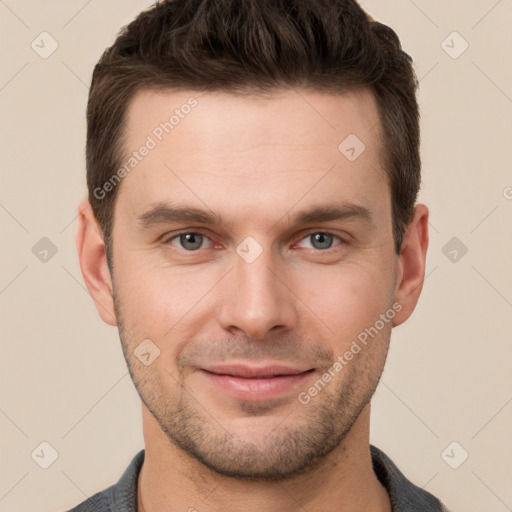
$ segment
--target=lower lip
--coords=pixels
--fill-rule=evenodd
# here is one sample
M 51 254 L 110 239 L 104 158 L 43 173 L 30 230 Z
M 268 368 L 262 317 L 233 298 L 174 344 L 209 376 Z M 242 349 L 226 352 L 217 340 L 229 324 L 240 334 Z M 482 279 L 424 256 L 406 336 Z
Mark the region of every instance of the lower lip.
M 294 389 L 302 383 L 313 371 L 309 371 L 298 374 L 277 376 L 268 378 L 246 378 L 212 373 L 205 370 L 199 370 L 210 382 L 219 387 L 229 394 L 241 400 L 258 401 L 273 399 L 286 392 Z

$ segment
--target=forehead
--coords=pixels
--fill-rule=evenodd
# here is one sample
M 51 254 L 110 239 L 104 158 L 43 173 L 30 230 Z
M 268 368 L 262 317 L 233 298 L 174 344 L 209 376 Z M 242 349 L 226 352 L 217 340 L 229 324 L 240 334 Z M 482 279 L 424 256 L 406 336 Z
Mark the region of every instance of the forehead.
M 380 125 L 376 100 L 371 92 L 362 89 L 337 95 L 299 90 L 278 90 L 264 96 L 231 94 L 223 92 L 201 92 L 186 90 L 160 92 L 140 90 L 129 104 L 126 117 L 125 162 L 132 159 L 134 164 L 123 180 L 119 201 L 127 203 L 135 216 L 150 203 L 181 199 L 188 204 L 218 206 L 229 198 L 232 205 L 245 206 L 257 199 L 260 210 L 281 203 L 289 209 L 290 203 L 299 199 L 326 200 L 335 197 L 385 203 L 389 190 L 381 162 L 382 156 Z
M 208 149 L 208 140 L 222 141 L 224 149 L 245 150 L 258 143 L 267 141 L 277 144 L 297 144 L 336 143 L 344 135 L 352 133 L 371 145 L 379 139 L 380 125 L 376 100 L 372 92 L 366 89 L 359 89 L 340 94 L 331 94 L 301 90 L 283 90 L 279 89 L 265 94 L 232 94 L 225 92 L 201 92 L 189 90 L 163 91 L 143 90 L 136 93 L 127 108 L 127 141 L 130 146 L 136 145 L 137 137 L 143 134 L 151 134 L 159 143 L 174 138 L 166 136 L 181 134 L 180 144 L 195 144 L 194 138 Z

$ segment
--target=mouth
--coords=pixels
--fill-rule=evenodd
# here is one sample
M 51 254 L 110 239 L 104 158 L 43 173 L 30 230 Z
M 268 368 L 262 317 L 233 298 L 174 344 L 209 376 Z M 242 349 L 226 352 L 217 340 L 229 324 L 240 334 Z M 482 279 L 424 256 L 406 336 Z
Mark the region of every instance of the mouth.
M 254 367 L 242 365 L 221 365 L 201 368 L 200 372 L 209 382 L 222 391 L 240 400 L 256 401 L 269 400 L 280 396 L 296 388 L 315 371 L 312 367 L 307 369 L 278 365 L 273 365 L 262 367 Z

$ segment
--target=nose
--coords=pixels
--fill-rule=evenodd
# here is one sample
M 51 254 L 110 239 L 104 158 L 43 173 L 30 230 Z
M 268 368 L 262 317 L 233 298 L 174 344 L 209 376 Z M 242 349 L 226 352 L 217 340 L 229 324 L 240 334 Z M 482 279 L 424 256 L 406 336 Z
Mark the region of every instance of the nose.
M 263 339 L 269 331 L 280 329 L 284 331 L 292 329 L 295 324 L 297 317 L 295 306 L 297 300 L 286 280 L 282 265 L 278 267 L 269 249 L 265 249 L 255 261 L 249 263 L 235 253 L 234 267 L 227 277 L 221 304 L 218 311 L 218 319 L 223 329 L 231 332 L 242 331 L 246 337 L 253 339 Z

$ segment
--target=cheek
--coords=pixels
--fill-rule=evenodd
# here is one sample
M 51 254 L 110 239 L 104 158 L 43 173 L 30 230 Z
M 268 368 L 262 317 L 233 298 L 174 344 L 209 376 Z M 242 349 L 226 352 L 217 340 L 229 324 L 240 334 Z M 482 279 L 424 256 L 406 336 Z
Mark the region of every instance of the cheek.
M 351 339 L 378 319 L 380 314 L 386 311 L 389 307 L 389 288 L 392 284 L 387 282 L 386 278 L 381 269 L 367 267 L 360 265 L 345 265 L 347 266 L 332 267 L 328 273 L 325 268 L 308 273 L 301 286 L 302 292 L 298 295 L 305 298 L 304 303 L 313 310 L 334 333 L 330 333 L 337 339 L 346 340 Z
M 225 272 L 225 268 L 204 266 L 200 268 L 148 265 L 147 254 L 131 251 L 131 258 L 120 258 L 117 268 L 116 288 L 121 304 L 125 326 L 132 332 L 132 338 L 153 338 L 162 348 L 169 347 L 169 340 L 174 339 L 172 346 L 176 348 L 199 329 L 215 325 L 214 311 L 217 304 L 215 297 L 226 284 L 219 282 Z M 373 324 L 389 306 L 391 279 L 389 269 L 385 267 L 383 258 L 372 257 L 362 261 L 347 261 L 331 265 L 312 264 L 286 272 L 285 280 L 293 291 L 287 298 L 297 311 L 298 324 L 291 327 L 305 333 L 316 329 L 337 341 L 351 339 L 368 326 Z
M 163 341 L 175 337 L 177 333 L 184 334 L 184 331 L 197 324 L 194 320 L 201 308 L 201 302 L 218 279 L 214 273 L 199 272 L 195 269 L 174 268 L 168 267 L 164 268 L 156 267 L 148 268 L 142 257 L 142 261 L 126 260 L 119 269 L 116 288 L 122 307 L 124 325 L 132 332 L 132 337 L 138 337 L 154 339 L 163 349 L 169 344 Z

